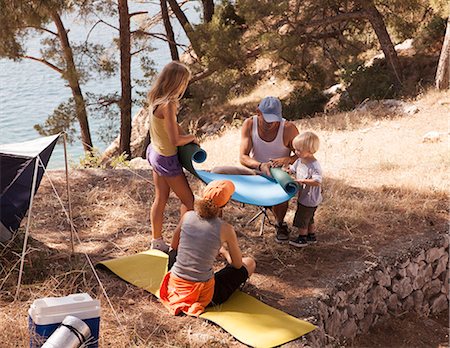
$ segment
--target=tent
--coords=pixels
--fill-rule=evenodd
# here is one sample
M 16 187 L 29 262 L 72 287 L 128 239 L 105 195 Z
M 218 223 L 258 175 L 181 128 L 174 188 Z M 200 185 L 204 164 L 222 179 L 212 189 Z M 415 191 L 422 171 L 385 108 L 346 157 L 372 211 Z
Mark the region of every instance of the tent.
M 62 133 L 19 143 L 0 145 L 0 242 L 5 243 L 12 239 L 13 235 L 18 229 L 22 220 L 28 212 L 28 221 L 26 227 L 19 277 L 17 293 L 19 289 L 27 243 L 34 195 L 37 191 L 55 146 L 60 136 L 64 136 L 64 146 L 67 188 L 69 203 L 69 220 L 72 221 L 68 180 L 68 172 L 67 157 L 65 135 Z M 72 251 L 73 249 L 73 235 L 72 237 Z
M 19 143 L 0 145 L 0 241 L 5 242 L 12 238 L 13 233 L 17 231 L 23 218 L 28 210 L 32 197 L 37 191 L 45 170 L 60 134 L 29 141 Z M 32 192 L 33 180 L 35 184 L 34 192 Z

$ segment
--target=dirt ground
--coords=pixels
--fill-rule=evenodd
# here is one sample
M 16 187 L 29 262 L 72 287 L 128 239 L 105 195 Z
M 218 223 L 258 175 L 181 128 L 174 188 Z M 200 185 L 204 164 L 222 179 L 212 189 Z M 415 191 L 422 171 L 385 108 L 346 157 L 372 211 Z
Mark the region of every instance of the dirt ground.
M 358 337 L 353 343 L 348 345 L 348 347 L 361 348 L 361 347 L 382 348 L 418 348 L 429 347 L 444 348 L 448 347 L 449 329 L 449 313 L 448 310 L 441 313 L 437 316 L 431 316 L 427 318 L 422 318 L 411 313 L 397 318 L 389 318 L 378 323 L 371 329 L 369 333 Z
M 444 144 L 420 144 L 419 137 L 425 132 L 423 127 L 432 112 L 438 123 L 438 131 L 445 131 L 446 119 L 442 106 L 438 105 L 436 96 L 423 114 L 407 119 L 370 120 L 352 128 L 350 132 L 328 129 L 321 135 L 327 139 L 321 156 L 328 169 L 324 184 L 324 202 L 317 211 L 318 244 L 301 250 L 274 242 L 274 228 L 267 223 L 263 236 L 259 236 L 259 223 L 245 224 L 258 211 L 256 207 L 231 202 L 224 210 L 224 218 L 235 227 L 243 253 L 257 259 L 257 270 L 243 290 L 272 306 L 297 317 L 309 320 L 314 311 L 315 298 L 355 272 L 362 270 L 399 249 L 414 245 L 416 241 L 446 233 L 448 228 L 448 189 L 445 183 L 448 176 L 449 162 Z M 104 271 L 97 272 L 108 298 L 99 285 L 86 259 L 86 254 L 95 263 L 101 260 L 132 254 L 149 248 L 151 231 L 149 217 L 154 191 L 150 170 L 92 170 L 72 170 L 70 175 L 73 218 L 81 243 L 75 242 L 75 255 L 70 254 L 70 226 L 51 185 L 55 187 L 66 205 L 65 178 L 63 171 L 50 171 L 43 180 L 35 199 L 29 244 L 19 300 L 14 301 L 20 256 L 24 233 L 23 227 L 9 245 L 0 245 L 0 342 L 6 347 L 23 347 L 28 345 L 27 310 L 34 299 L 49 296 L 62 296 L 78 292 L 86 292 L 101 300 L 102 306 L 100 347 L 224 347 L 243 347 L 232 336 L 211 323 L 188 317 L 171 317 L 153 296 L 124 282 Z M 442 328 L 445 320 L 440 316 L 430 330 L 421 331 L 426 323 L 435 322 L 435 318 L 423 320 L 408 316 L 381 323 L 367 335 L 360 337 L 352 346 L 369 347 L 408 346 L 408 342 L 420 343 L 424 347 L 434 347 L 449 340 Z M 179 219 L 179 200 L 171 194 L 165 217 L 164 236 L 168 241 Z M 338 157 L 346 147 L 357 149 L 358 159 L 351 164 L 345 156 Z M 220 151 L 227 155 L 238 145 L 225 136 Z M 199 194 L 202 187 L 198 180 L 189 175 L 188 179 L 195 194 Z M 291 227 L 296 204 L 294 198 L 285 219 Z M 386 130 L 396 132 L 394 146 L 383 138 Z M 301 339 L 287 345 L 293 347 L 302 346 Z M 368 144 L 371 131 L 374 138 Z M 402 129 L 409 133 L 400 134 Z
M 12 302 L 17 272 L 11 273 L 0 291 L 0 302 L 4 310 L 0 316 L 0 323 L 7 319 L 20 329 L 10 332 L 15 342 L 27 342 L 26 310 L 33 299 L 43 296 L 60 296 L 76 292 L 87 292 L 102 299 L 102 346 L 126 346 L 131 343 L 138 345 L 197 346 L 202 345 L 241 346 L 222 330 L 209 323 L 187 317 L 171 318 L 153 296 L 124 282 L 105 272 L 99 270 L 99 276 L 123 326 L 122 331 L 81 252 L 87 253 L 93 262 L 146 250 L 149 246 L 149 206 L 153 192 L 149 173 L 144 171 L 134 174 L 126 170 L 107 171 L 95 170 L 72 171 L 71 179 L 74 219 L 82 244 L 76 243 L 76 256 L 70 256 L 69 226 L 47 179 L 43 180 L 35 202 L 36 215 L 33 220 L 29 254 L 26 259 L 24 278 L 19 302 Z M 327 211 L 340 208 L 329 199 L 318 216 L 319 244 L 300 250 L 273 242 L 274 228 L 268 224 L 261 238 L 258 224 L 245 225 L 250 217 L 257 212 L 256 208 L 233 203 L 225 209 L 224 218 L 232 222 L 237 231 L 244 255 L 252 255 L 257 261 L 257 272 L 243 290 L 268 304 L 297 317 L 308 318 L 315 298 L 338 280 L 375 261 L 385 245 L 413 243 L 414 239 L 445 231 L 446 218 L 444 201 L 424 211 L 415 212 L 414 224 L 417 228 L 411 229 L 411 213 L 407 216 L 397 207 L 386 207 L 384 213 L 395 217 L 383 232 L 366 223 L 353 227 L 329 220 Z M 391 192 L 373 192 L 341 187 L 339 183 L 328 182 L 329 194 L 356 196 L 360 199 L 376 194 L 380 200 Z M 169 237 L 178 220 L 178 200 L 172 196 L 167 210 L 165 238 Z M 13 243 L 13 249 L 4 249 L 1 254 L 11 262 L 2 264 L 5 269 L 16 261 L 22 243 L 20 235 Z M 53 171 L 51 179 L 64 201 L 64 173 Z M 194 192 L 198 192 L 199 183 L 191 180 Z

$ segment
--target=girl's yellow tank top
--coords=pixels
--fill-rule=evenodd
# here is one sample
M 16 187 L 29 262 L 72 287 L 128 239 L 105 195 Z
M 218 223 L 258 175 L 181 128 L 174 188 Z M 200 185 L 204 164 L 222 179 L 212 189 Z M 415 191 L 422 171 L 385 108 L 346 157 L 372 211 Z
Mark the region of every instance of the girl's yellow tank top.
M 177 147 L 171 143 L 166 129 L 164 119 L 158 118 L 154 116 L 153 111 L 153 107 L 150 107 L 150 130 L 151 144 L 154 150 L 161 155 L 166 156 L 171 156 L 176 155 L 177 151 Z

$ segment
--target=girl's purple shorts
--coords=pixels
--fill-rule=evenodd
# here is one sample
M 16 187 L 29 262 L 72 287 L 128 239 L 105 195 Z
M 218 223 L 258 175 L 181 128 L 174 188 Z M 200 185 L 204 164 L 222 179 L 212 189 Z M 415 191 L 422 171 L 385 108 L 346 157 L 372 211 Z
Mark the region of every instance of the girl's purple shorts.
M 147 148 L 146 155 L 147 159 L 149 163 L 152 167 L 155 172 L 160 176 L 164 176 L 169 177 L 177 176 L 183 174 L 183 171 L 177 155 L 169 156 L 165 156 L 161 155 L 154 150 L 150 144 Z

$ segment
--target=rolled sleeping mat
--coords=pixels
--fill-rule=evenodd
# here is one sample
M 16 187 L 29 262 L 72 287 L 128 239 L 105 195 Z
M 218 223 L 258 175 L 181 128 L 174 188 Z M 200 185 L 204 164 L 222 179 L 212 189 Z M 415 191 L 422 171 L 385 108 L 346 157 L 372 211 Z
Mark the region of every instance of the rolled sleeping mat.
M 299 188 L 298 184 L 295 180 L 294 181 L 290 175 L 280 168 L 270 168 L 270 171 L 273 178 L 284 190 L 286 193 L 293 196 L 294 195 L 298 192 Z
M 185 145 L 178 148 L 178 157 L 182 167 L 189 171 L 190 173 L 199 178 L 200 177 L 196 171 L 193 166 L 193 162 L 198 163 L 203 163 L 207 157 L 207 152 L 201 149 L 199 145 L 192 143 L 190 143 Z

